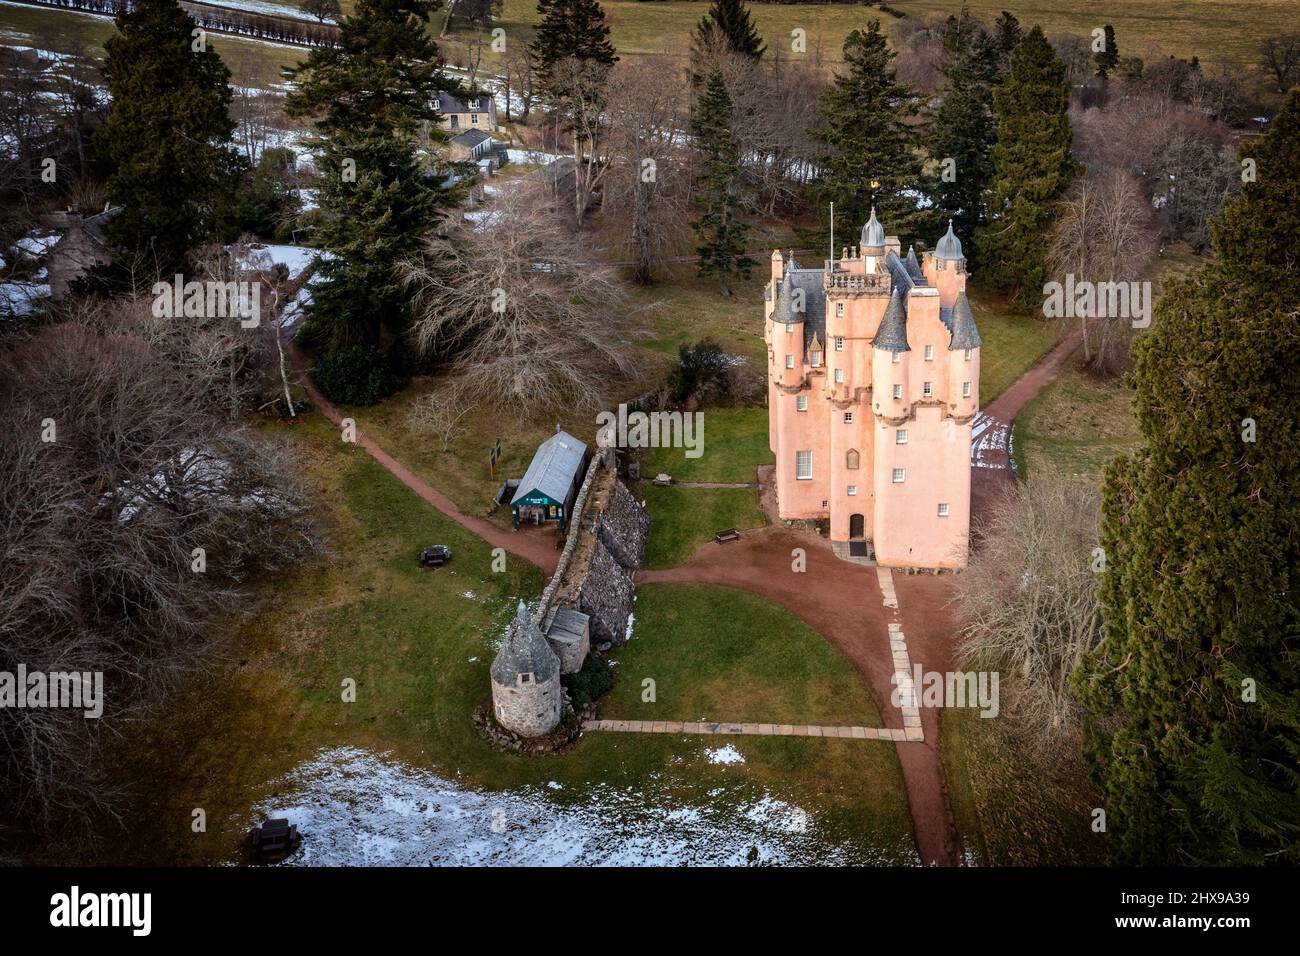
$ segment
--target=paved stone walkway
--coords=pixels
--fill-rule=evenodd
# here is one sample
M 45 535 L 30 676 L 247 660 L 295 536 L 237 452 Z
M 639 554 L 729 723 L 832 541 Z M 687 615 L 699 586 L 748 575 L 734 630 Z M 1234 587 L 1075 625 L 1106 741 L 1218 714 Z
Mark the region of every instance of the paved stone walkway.
M 613 732 L 718 735 L 793 736 L 899 741 L 919 741 L 924 738 L 918 721 L 914 726 L 899 729 L 856 726 L 801 725 L 758 723 L 615 720 L 589 720 L 584 723 L 584 730 Z
M 892 572 L 889 568 L 877 566 L 876 573 L 883 600 L 883 606 L 892 609 L 898 609 L 898 601 L 893 582 Z

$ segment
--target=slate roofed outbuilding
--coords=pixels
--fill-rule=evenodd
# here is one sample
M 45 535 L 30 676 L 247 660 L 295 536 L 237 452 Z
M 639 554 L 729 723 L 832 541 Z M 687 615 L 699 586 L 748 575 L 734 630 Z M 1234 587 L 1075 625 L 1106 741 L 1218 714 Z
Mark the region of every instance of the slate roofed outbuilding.
M 535 490 L 558 502 L 565 501 L 586 455 L 587 445 L 562 430 L 558 431 L 541 444 L 519 484 L 517 492 L 511 502 L 512 506 Z
M 471 149 L 486 140 L 491 138 L 489 134 L 477 129 L 468 129 L 451 138 L 450 142 L 455 144 L 464 146 Z

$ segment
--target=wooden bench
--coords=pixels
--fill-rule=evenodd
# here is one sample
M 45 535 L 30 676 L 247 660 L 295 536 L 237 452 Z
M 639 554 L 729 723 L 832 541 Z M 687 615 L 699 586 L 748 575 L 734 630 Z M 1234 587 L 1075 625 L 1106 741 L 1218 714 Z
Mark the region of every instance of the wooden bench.
M 734 528 L 730 528 L 715 533 L 714 538 L 716 543 L 722 544 L 731 541 L 738 540 L 741 536 L 740 531 Z

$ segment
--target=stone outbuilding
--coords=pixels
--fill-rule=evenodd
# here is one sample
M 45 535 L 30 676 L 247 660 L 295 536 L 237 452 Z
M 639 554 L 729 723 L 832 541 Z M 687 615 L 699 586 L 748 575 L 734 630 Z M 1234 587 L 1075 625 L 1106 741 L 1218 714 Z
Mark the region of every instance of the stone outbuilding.
M 560 606 L 554 609 L 547 624 L 546 639 L 560 660 L 562 674 L 577 673 L 582 667 L 590 648 L 590 621 L 589 616 L 573 608 Z
M 521 600 L 514 619 L 507 630 L 500 649 L 490 668 L 494 714 L 499 725 L 517 734 L 529 737 L 543 736 L 553 731 L 560 722 L 563 705 L 563 692 L 560 680 L 561 666 L 560 661 Z

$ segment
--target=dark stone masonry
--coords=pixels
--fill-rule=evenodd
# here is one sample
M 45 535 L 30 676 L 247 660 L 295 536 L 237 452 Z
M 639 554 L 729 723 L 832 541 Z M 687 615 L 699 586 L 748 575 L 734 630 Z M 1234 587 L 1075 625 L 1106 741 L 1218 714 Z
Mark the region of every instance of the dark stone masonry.
M 639 569 L 642 565 L 650 531 L 650 516 L 621 481 L 615 481 L 608 503 L 600 519 L 599 540 L 622 567 L 631 571 Z

